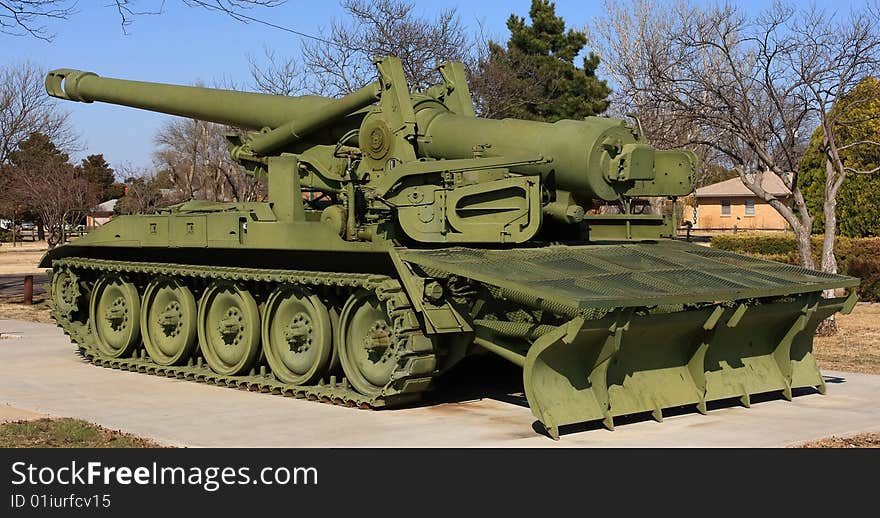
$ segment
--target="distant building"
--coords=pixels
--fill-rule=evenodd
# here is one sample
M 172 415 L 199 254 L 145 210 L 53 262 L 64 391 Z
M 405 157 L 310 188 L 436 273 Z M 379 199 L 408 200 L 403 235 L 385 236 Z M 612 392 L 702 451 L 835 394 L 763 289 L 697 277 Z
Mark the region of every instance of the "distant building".
M 786 230 L 789 226 L 782 216 L 770 205 L 758 197 L 743 184 L 739 177 L 698 188 L 695 193 L 695 224 L 693 228 L 707 230 L 731 230 L 735 228 L 739 230 Z M 768 192 L 778 198 L 787 204 L 792 194 L 779 177 L 772 173 L 768 172 L 763 175 L 762 187 Z
M 112 219 L 115 212 L 115 207 L 118 201 L 117 199 L 111 199 L 100 204 L 90 210 L 87 216 L 86 228 L 91 229 L 103 225 Z

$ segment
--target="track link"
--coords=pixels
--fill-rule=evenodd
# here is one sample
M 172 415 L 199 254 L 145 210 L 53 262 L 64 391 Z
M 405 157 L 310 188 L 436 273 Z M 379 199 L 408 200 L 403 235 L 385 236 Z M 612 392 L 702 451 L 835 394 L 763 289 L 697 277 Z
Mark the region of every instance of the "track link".
M 400 345 L 397 355 L 398 369 L 390 383 L 377 396 L 366 396 L 356 391 L 345 377 L 330 376 L 314 385 L 290 385 L 276 379 L 267 365 L 261 365 L 246 375 L 232 376 L 217 374 L 210 369 L 198 352 L 184 366 L 161 366 L 152 361 L 141 344 L 129 358 L 106 358 L 101 356 L 87 323 L 72 320 L 69 313 L 58 308 L 52 293 L 52 316 L 65 333 L 77 344 L 83 357 L 93 364 L 102 367 L 187 380 L 257 392 L 293 397 L 359 408 L 379 408 L 403 405 L 418 400 L 423 392 L 427 390 L 436 371 L 436 359 L 432 341 L 422 333 L 421 323 L 406 294 L 397 280 L 386 275 L 202 266 L 162 263 L 135 263 L 100 259 L 66 258 L 53 261 L 53 272 L 68 270 L 81 277 L 92 278 L 105 273 L 119 273 L 146 279 L 160 276 L 192 280 L 196 279 L 236 281 L 269 288 L 284 284 L 293 284 L 314 288 L 325 287 L 350 290 L 361 289 L 372 291 L 379 300 L 385 302 L 388 314 L 392 318 L 394 335 Z

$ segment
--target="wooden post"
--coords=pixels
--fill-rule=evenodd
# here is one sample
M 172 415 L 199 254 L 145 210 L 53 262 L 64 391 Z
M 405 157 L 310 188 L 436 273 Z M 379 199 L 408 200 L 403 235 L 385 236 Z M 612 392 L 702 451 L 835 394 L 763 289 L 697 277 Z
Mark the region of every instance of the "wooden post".
M 26 275 L 24 279 L 24 299 L 23 303 L 26 305 L 33 305 L 33 275 Z

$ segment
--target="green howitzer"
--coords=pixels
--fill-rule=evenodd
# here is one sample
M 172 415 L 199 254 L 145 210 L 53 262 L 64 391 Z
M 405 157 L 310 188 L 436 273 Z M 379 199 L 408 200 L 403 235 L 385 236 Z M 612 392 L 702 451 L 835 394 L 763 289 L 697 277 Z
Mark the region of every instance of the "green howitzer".
M 638 131 L 615 119 L 592 117 L 580 121 L 566 120 L 553 124 L 520 120 L 491 120 L 476 117 L 461 63 L 446 63 L 439 68 L 445 82 L 420 93 L 410 93 L 399 60 L 388 58 L 376 62 L 380 80 L 337 100 L 312 96 L 288 97 L 100 78 L 91 72 L 56 70 L 47 76 L 47 92 L 56 97 L 85 102 L 100 101 L 215 122 L 251 130 L 246 136 L 229 135 L 232 156 L 257 175 L 265 175 L 270 156 L 292 156 L 299 162 L 299 187 L 329 194 L 363 194 L 368 202 L 361 212 L 355 211 L 349 239 L 380 234 L 395 239 L 387 227 L 389 207 L 398 210 L 400 228 L 407 238 L 420 242 L 491 243 L 521 243 L 533 238 L 541 228 L 543 215 L 563 224 L 580 224 L 595 200 L 613 201 L 640 196 L 683 196 L 691 193 L 698 163 L 691 151 L 660 151 L 644 143 Z
M 62 69 L 47 74 L 47 93 L 70 101 L 111 103 L 228 125 L 229 153 L 251 174 L 268 182 L 268 200 L 254 203 L 189 201 L 148 215 L 118 217 L 83 238 L 49 252 L 40 264 L 52 268 L 52 314 L 96 364 L 372 407 L 403 404 L 419 396 L 438 377 L 469 355 L 493 353 L 522 367 L 527 404 L 553 437 L 562 425 L 598 419 L 612 429 L 615 416 L 649 411 L 659 421 L 665 408 L 691 404 L 704 413 L 709 401 L 736 397 L 748 406 L 752 394 L 776 391 L 791 399 L 795 387 L 825 388 L 812 352 L 812 334 L 819 322 L 835 312 L 852 310 L 856 294 L 824 300 L 821 290 L 853 288 L 859 280 L 731 254 L 675 240 L 674 200 L 692 192 L 698 168 L 697 156 L 686 150 L 659 150 L 646 143 L 639 126 L 600 116 L 552 123 L 477 118 L 461 63 L 439 65 L 440 83 L 413 92 L 397 58 L 376 60 L 377 80 L 339 99 L 310 96 L 292 97 L 102 78 L 93 73 Z M 672 201 L 672 214 L 637 214 L 637 198 L 661 197 Z M 601 213 L 609 202 L 623 207 L 619 214 Z

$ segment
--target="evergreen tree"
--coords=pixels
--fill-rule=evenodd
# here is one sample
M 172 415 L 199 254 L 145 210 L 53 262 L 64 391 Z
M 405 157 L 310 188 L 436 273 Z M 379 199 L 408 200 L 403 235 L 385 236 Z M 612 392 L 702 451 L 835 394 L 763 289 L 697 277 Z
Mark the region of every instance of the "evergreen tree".
M 9 161 L 15 167 L 26 170 L 38 165 L 49 164 L 53 166 L 60 167 L 68 165 L 69 156 L 65 153 L 59 150 L 46 134 L 35 132 L 19 143 L 16 149 L 9 154 Z
M 79 166 L 77 166 L 77 174 L 96 186 L 98 194 L 99 200 L 103 202 L 112 199 L 118 199 L 124 195 L 124 186 L 115 181 L 114 171 L 101 153 L 85 157 Z
M 595 74 L 600 58 L 592 52 L 583 58 L 580 68 L 574 62 L 587 43 L 585 32 L 566 28 L 564 20 L 555 13 L 555 4 L 547 0 L 533 0 L 529 13 L 531 25 L 522 17 L 511 15 L 507 22 L 510 35 L 506 48 L 490 41 L 488 58 L 479 63 L 477 71 L 471 81 L 481 115 L 496 118 L 508 117 L 553 122 L 562 119 L 577 119 L 602 113 L 608 106 L 607 98 L 611 91 L 606 82 L 597 78 Z
M 857 174 L 849 173 L 837 195 L 838 233 L 848 237 L 880 236 L 880 173 L 870 174 Z M 880 79 L 869 77 L 860 82 L 851 93 L 859 99 L 866 99 L 865 102 L 849 103 L 847 112 L 841 119 L 847 122 L 835 131 L 839 146 L 861 141 L 880 142 Z M 822 148 L 823 131 L 820 126 L 813 134 L 807 151 L 800 164 L 800 174 L 798 180 L 811 214 L 822 214 L 823 210 L 826 173 L 825 168 L 825 154 Z M 880 165 L 880 146 L 870 145 L 857 145 L 840 152 L 846 166 L 861 170 L 869 170 Z M 820 216 L 814 219 L 813 233 L 824 233 L 824 220 Z

